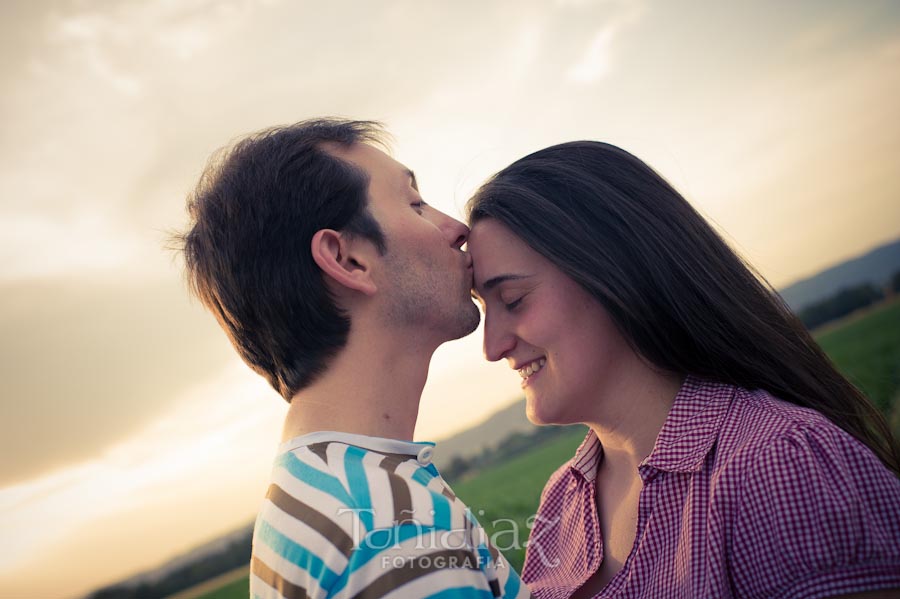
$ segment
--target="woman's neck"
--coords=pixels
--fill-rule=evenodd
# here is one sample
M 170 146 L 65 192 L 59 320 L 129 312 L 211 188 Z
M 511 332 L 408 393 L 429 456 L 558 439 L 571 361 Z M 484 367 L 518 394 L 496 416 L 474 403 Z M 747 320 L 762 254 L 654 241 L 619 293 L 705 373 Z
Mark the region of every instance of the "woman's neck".
M 646 365 L 637 376 L 625 378 L 622 384 L 594 403 L 600 407 L 595 418 L 585 423 L 592 429 L 603 445 L 604 459 L 619 463 L 626 463 L 636 468 L 652 451 L 659 433 L 670 411 L 676 396 L 682 385 L 684 376 L 663 372 Z

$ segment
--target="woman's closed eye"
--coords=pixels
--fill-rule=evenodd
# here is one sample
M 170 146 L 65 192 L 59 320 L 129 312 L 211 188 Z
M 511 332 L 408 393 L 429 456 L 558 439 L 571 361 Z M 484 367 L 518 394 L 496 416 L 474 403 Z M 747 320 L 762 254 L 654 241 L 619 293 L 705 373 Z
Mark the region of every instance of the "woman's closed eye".
M 502 303 L 507 311 L 512 311 L 516 309 L 520 305 L 523 300 L 525 296 L 521 295 L 514 299 L 509 299 L 509 300 L 501 298 Z

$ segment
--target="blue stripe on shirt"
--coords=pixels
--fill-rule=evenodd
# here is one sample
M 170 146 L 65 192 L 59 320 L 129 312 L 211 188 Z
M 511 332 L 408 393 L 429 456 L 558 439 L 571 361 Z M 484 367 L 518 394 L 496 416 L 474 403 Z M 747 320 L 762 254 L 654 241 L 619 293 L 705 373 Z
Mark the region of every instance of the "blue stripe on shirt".
M 464 587 L 448 588 L 427 596 L 427 599 L 459 599 L 463 598 L 468 599 L 478 598 L 489 599 L 493 599 L 492 591 L 488 590 L 479 589 L 468 586 Z
M 432 492 L 434 517 L 434 526 L 439 529 L 446 530 L 451 530 L 452 525 L 451 516 L 451 507 L 450 502 L 445 496 Z
M 276 461 L 277 465 L 283 467 L 294 477 L 318 489 L 327 493 L 346 505 L 350 506 L 354 505 L 352 498 L 336 477 L 321 471 L 301 461 L 293 453 L 289 452 L 280 456 Z
M 434 520 L 435 527 L 441 529 L 450 530 L 452 525 L 451 514 L 451 506 L 449 500 L 442 494 L 433 490 L 429 489 L 433 504 Z M 411 476 L 412 479 L 426 487 L 435 478 L 428 469 L 419 467 Z
M 330 591 L 332 595 L 339 593 L 346 585 L 352 575 L 382 553 L 391 550 L 395 546 L 415 537 L 428 535 L 434 532 L 443 532 L 433 527 L 427 527 L 407 522 L 391 528 L 378 529 L 367 535 L 351 556 L 347 567 Z
M 419 467 L 412 473 L 411 478 L 422 485 L 427 487 L 428 483 L 434 478 L 429 472 L 429 471 L 424 468 Z
M 331 587 L 338 578 L 338 574 L 329 569 L 322 559 L 309 550 L 283 534 L 266 521 L 262 521 L 258 526 L 258 540 L 268 546 L 283 559 L 308 572 L 312 578 L 318 581 L 320 587 L 327 589 Z
M 506 563 L 505 567 L 508 571 L 508 576 L 503 591 L 503 597 L 510 599 L 515 598 L 519 593 L 521 582 L 519 575 Z
M 374 526 L 374 517 L 369 486 L 362 460 L 367 452 L 355 447 L 348 447 L 345 453 L 344 466 L 350 492 L 354 500 L 353 504 L 358 511 L 359 517 L 363 524 L 366 531 L 371 530 Z

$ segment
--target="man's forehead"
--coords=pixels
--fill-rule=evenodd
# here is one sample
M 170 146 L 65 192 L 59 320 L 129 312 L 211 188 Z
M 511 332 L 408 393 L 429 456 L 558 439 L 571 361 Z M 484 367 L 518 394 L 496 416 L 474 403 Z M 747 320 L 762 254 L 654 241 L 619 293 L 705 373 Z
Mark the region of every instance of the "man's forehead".
M 333 144 L 329 147 L 326 147 L 326 151 L 352 163 L 365 171 L 370 177 L 383 175 L 411 180 L 414 187 L 418 189 L 415 173 L 407 166 L 399 162 L 382 150 L 367 143 L 356 143 L 349 146 L 338 146 Z

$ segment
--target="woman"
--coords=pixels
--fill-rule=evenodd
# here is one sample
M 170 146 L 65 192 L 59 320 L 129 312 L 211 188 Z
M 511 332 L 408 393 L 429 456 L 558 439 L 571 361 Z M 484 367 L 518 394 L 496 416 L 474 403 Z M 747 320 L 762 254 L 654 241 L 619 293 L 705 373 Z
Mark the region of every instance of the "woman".
M 489 360 L 505 359 L 521 374 L 529 419 L 538 424 L 586 423 L 591 430 L 573 459 L 559 469 L 547 483 L 529 543 L 523 577 L 538 599 L 573 597 L 825 597 L 872 591 L 895 597 L 900 586 L 900 454 L 882 416 L 834 367 L 782 301 L 737 257 L 696 211 L 652 169 L 620 148 L 596 142 L 574 142 L 547 148 L 517 161 L 490 179 L 468 203 L 471 234 L 467 244 L 474 260 L 475 290 L 485 309 L 485 353 Z

